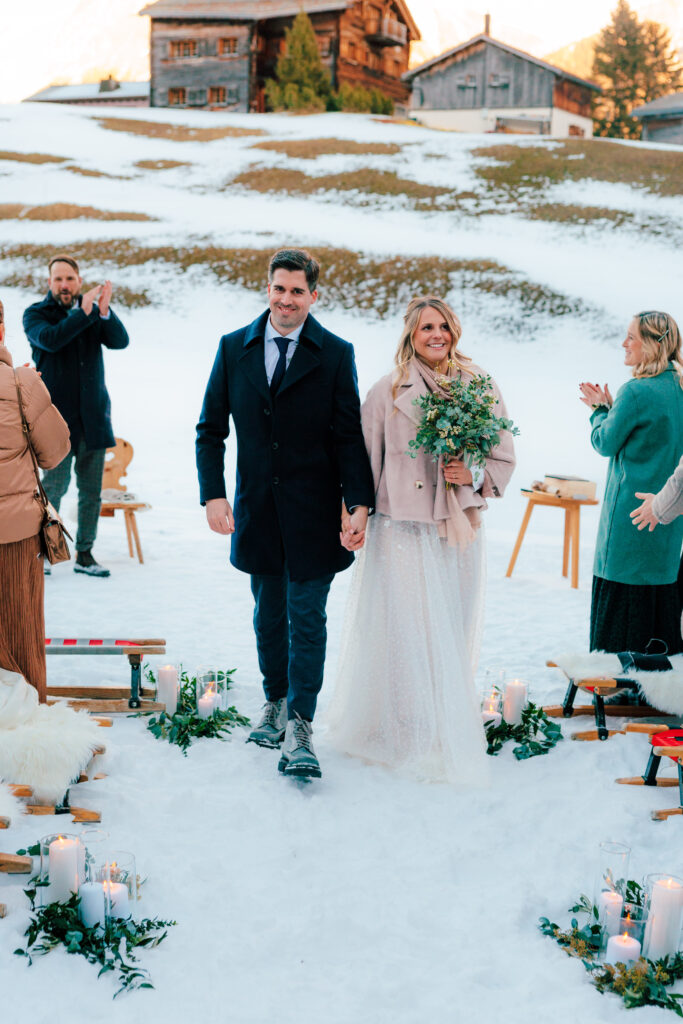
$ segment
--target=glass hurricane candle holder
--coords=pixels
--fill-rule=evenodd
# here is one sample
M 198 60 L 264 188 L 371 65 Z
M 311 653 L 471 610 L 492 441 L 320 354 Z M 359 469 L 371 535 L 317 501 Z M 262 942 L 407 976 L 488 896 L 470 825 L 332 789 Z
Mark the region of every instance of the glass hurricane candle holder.
M 104 903 L 104 915 L 106 920 L 126 918 L 132 914 L 134 905 L 138 897 L 138 882 L 134 855 L 124 851 L 108 851 L 105 860 L 96 866 L 94 882 L 102 888 Z
M 523 711 L 527 705 L 529 688 L 527 682 L 521 679 L 515 678 L 505 683 L 503 691 L 504 695 L 503 700 L 503 718 L 508 724 L 515 725 L 521 724 Z
M 158 702 L 164 704 L 168 715 L 176 714 L 179 694 L 179 673 L 177 665 L 169 664 L 159 668 L 157 676 L 156 696 Z
M 220 709 L 219 678 L 218 670 L 212 667 L 200 666 L 196 671 L 196 700 L 198 717 L 202 719 L 208 719 L 216 709 Z
M 604 841 L 599 844 L 598 865 L 595 882 L 593 903 L 598 908 L 600 924 L 606 925 L 608 913 L 611 924 L 616 925 L 614 935 L 618 929 L 621 909 L 623 906 L 630 859 L 630 847 L 620 842 Z
M 619 928 L 619 935 L 627 935 L 636 940 L 643 948 L 646 929 L 649 913 L 649 908 L 647 904 L 641 905 L 629 902 L 625 902 L 623 905 Z
M 110 837 L 108 832 L 102 829 L 94 828 L 89 828 L 82 831 L 80 838 L 85 848 L 85 868 L 84 873 L 85 881 L 90 882 L 95 880 L 98 865 L 104 860 L 104 852 L 108 845 Z
M 229 687 L 230 689 L 230 676 L 224 671 L 218 671 L 217 676 L 217 686 L 219 697 L 219 709 L 226 712 L 230 706 Z
M 45 835 L 40 841 L 40 868 L 37 887 L 40 895 L 40 905 L 45 906 L 49 903 L 68 901 L 73 893 L 77 893 L 80 885 L 85 879 L 85 848 L 78 835 L 65 833 Z
M 646 876 L 645 889 L 649 898 L 649 913 L 647 926 L 645 930 L 644 954 L 648 959 L 655 960 L 677 953 L 681 947 L 681 930 L 683 923 L 683 879 L 666 873 L 656 873 Z
M 484 725 L 490 724 L 494 726 L 500 725 L 502 718 L 502 699 L 500 691 L 495 688 L 483 692 L 481 700 L 481 708 L 482 720 Z

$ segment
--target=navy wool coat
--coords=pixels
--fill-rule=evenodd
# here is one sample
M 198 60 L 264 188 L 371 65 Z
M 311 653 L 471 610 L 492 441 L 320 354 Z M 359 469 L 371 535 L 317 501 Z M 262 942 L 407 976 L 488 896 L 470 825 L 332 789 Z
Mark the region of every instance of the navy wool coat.
M 96 302 L 89 316 L 80 307 L 69 312 L 49 292 L 45 299 L 30 306 L 23 314 L 23 326 L 31 346 L 34 361 L 55 405 L 69 426 L 73 451 L 77 449 L 81 439 L 85 440 L 87 450 L 105 449 L 114 446 L 115 440 L 112 428 L 110 399 L 105 385 L 102 346 L 112 349 L 124 349 L 129 343 L 128 334 L 113 310 L 108 319 L 101 318 Z
M 374 504 L 374 485 L 361 427 L 358 388 L 352 345 L 324 329 L 311 315 L 307 316 L 294 354 L 276 396 L 271 398 L 264 365 L 264 332 L 269 314 L 268 310 L 250 325 L 222 338 L 207 387 L 197 433 L 196 450 L 201 502 L 226 497 L 224 474 L 225 442 L 232 418 L 237 440 L 237 474 L 234 507 L 235 524 L 230 559 L 235 568 L 251 574 L 280 575 L 286 568 L 291 580 L 302 581 L 334 573 L 349 567 L 354 557 L 339 544 L 342 495 L 348 507 Z

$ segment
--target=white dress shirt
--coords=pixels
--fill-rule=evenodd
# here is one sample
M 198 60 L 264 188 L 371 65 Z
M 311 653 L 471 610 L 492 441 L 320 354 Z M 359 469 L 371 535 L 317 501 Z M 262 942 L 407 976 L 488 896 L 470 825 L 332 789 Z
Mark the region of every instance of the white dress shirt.
M 279 357 L 279 350 L 275 337 L 285 337 L 273 327 L 269 316 L 266 325 L 264 339 L 264 357 L 267 380 L 270 386 Z M 286 354 L 286 368 L 288 368 L 299 341 L 300 334 L 303 327 L 303 323 L 286 336 L 289 342 Z

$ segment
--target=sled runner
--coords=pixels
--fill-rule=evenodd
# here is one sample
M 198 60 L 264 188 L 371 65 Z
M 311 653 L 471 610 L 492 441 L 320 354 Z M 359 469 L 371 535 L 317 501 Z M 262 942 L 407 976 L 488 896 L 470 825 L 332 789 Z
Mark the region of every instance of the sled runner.
M 639 785 L 657 787 L 678 787 L 679 805 L 673 808 L 651 811 L 652 820 L 665 820 L 672 815 L 683 814 L 683 729 L 679 725 L 673 726 L 660 723 L 631 723 L 626 726 L 626 732 L 638 732 L 648 734 L 651 748 L 645 771 L 642 776 L 617 778 L 616 782 L 625 785 Z M 677 766 L 677 778 L 658 778 L 657 774 L 663 757 L 671 758 Z

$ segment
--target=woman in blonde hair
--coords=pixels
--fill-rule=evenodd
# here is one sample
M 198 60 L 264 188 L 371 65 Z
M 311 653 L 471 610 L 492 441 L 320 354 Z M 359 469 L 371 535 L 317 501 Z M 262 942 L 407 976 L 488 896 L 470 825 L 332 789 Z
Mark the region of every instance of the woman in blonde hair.
M 425 392 L 439 390 L 438 375 L 461 376 L 466 381 L 480 371 L 457 349 L 462 327 L 449 305 L 433 295 L 411 300 L 395 359 L 396 369 L 373 385 L 362 407 L 363 429 L 376 487 L 375 514 L 368 527 L 365 547 L 358 558 L 348 602 L 337 683 L 328 717 L 330 740 L 338 749 L 371 762 L 385 764 L 420 778 L 469 785 L 480 784 L 487 776 L 485 736 L 473 680 L 481 635 L 484 579 L 484 541 L 480 515 L 488 498 L 501 496 L 515 466 L 511 434 L 505 432 L 482 469 L 471 469 L 460 459 L 436 463 L 420 449 L 415 459 L 407 454 L 422 415 L 413 401 Z M 343 525 L 342 543 L 351 548 L 362 546 L 363 537 L 355 537 Z M 505 415 L 502 399 L 494 383 L 500 414 Z M 446 482 L 458 487 L 447 493 Z
M 630 516 L 636 492 L 657 493 L 674 471 L 683 451 L 683 364 L 681 360 L 681 336 L 674 318 L 664 312 L 648 311 L 636 315 L 630 322 L 623 345 L 626 365 L 632 368 L 632 378 L 620 389 L 614 401 L 607 386 L 581 383 L 581 401 L 592 409 L 591 443 L 597 452 L 610 458 L 595 553 L 590 636 L 591 649 L 613 652 L 645 650 L 651 638 L 666 642 L 669 654 L 681 652 L 680 605 L 676 581 L 683 538 L 683 518 L 664 531 L 633 531 Z

